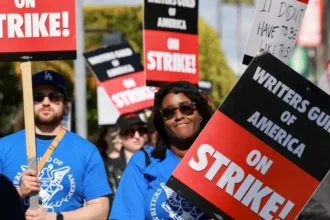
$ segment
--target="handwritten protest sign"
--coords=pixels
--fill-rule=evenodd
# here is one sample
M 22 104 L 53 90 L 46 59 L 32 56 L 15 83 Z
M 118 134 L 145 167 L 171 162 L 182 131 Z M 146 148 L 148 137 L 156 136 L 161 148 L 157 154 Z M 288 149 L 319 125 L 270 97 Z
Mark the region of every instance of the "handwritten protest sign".
M 145 70 L 147 85 L 156 86 L 166 82 L 171 82 L 181 80 L 185 80 L 197 85 L 199 80 L 198 53 L 198 0 L 182 1 L 166 1 L 144 0 L 144 28 L 143 32 L 145 57 L 144 58 Z
M 262 50 L 267 51 L 285 63 L 287 63 L 293 52 L 295 44 L 297 40 L 299 29 L 303 19 L 308 2 L 308 0 L 282 0 L 278 1 L 272 0 L 260 0 L 257 5 L 252 26 L 249 35 L 245 51 L 244 53 L 243 64 L 248 65 L 257 53 Z
M 76 59 L 76 35 L 75 12 L 75 0 L 59 1 L 27 0 L 2 0 L 0 10 L 0 61 L 27 61 L 69 59 Z
M 317 87 L 270 54 L 266 52 L 254 59 L 233 89 L 208 123 L 174 172 L 167 184 L 185 198 L 196 205 L 214 219 L 295 219 L 327 174 L 330 168 L 330 148 L 328 144 L 330 140 L 330 97 Z

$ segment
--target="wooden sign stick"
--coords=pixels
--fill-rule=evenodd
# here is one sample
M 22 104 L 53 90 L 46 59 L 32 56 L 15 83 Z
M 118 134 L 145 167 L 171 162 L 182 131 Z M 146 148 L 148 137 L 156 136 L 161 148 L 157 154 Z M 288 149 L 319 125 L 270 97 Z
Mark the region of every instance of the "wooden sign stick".
M 36 145 L 35 132 L 34 109 L 33 99 L 32 82 L 32 75 L 31 62 L 29 61 L 27 62 L 21 62 L 20 66 L 21 70 L 22 77 L 23 91 L 24 117 L 26 137 L 26 148 L 28 163 L 28 168 L 32 170 L 37 171 L 36 155 Z M 39 205 L 39 201 L 38 192 L 30 196 L 30 209 L 34 210 L 38 209 Z

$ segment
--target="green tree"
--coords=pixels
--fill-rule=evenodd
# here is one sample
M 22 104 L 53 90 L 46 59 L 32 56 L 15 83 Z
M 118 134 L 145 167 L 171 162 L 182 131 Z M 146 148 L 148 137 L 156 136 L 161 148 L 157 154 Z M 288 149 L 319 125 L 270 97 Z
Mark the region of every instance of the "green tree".
M 240 3 L 244 5 L 252 5 L 254 4 L 254 0 L 223 0 L 223 3 L 228 4 L 235 4 Z
M 208 80 L 212 81 L 213 85 L 211 96 L 214 108 L 217 108 L 231 89 L 236 82 L 237 78 L 229 67 L 221 49 L 220 44 L 219 38 L 216 32 L 207 24 L 201 19 L 199 21 L 199 52 L 200 72 L 200 76 L 202 80 Z
M 21 82 L 20 77 L 16 75 L 13 67 L 12 63 L 0 63 L 0 137 L 5 134 L 12 132 L 17 118 L 18 118 L 19 109 L 23 107 L 21 105 L 22 99 L 21 90 L 20 92 Z

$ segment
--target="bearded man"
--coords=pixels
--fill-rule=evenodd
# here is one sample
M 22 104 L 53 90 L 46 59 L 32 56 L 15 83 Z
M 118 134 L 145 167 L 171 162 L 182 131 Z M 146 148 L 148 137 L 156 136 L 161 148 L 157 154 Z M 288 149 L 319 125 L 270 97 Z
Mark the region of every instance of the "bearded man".
M 96 147 L 86 140 L 62 127 L 61 123 L 66 107 L 68 96 L 64 77 L 60 74 L 50 70 L 35 73 L 32 78 L 34 106 L 36 141 L 38 172 L 28 169 L 28 165 L 26 150 L 25 130 L 23 130 L 0 139 L 0 173 L 9 178 L 16 188 L 23 202 L 23 206 L 26 211 L 25 215 L 27 220 L 63 220 L 78 219 L 82 220 L 86 219 L 107 219 L 109 212 L 109 201 L 108 197 L 112 193 L 108 183 L 103 161 Z M 38 210 L 30 210 L 28 200 L 30 195 L 38 192 L 40 202 L 40 206 Z

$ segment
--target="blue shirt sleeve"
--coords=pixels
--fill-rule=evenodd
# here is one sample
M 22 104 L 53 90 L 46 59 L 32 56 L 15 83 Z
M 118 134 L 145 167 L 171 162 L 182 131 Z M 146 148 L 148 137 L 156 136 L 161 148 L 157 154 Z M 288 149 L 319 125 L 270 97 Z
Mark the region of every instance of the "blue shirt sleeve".
M 116 192 L 110 216 L 110 219 L 123 220 L 144 220 L 145 218 L 144 208 L 145 200 L 145 196 L 147 192 L 148 186 L 147 182 L 144 175 L 145 163 L 145 156 L 142 151 L 138 151 L 133 155 L 128 164 L 124 172 L 119 185 L 117 192 Z
M 105 167 L 102 159 L 100 155 L 95 146 L 93 146 L 93 151 L 92 151 L 86 167 L 85 176 L 84 174 L 83 190 L 83 194 L 86 201 L 92 200 L 94 199 L 112 194 L 108 181 L 106 174 Z

